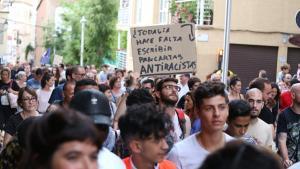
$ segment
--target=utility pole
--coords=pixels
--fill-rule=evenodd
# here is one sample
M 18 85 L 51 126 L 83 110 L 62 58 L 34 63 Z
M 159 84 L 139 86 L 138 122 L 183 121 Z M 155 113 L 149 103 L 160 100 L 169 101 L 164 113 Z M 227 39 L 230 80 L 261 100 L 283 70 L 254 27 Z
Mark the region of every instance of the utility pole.
M 231 0 L 226 0 L 226 9 L 225 20 L 224 37 L 224 53 L 222 63 L 222 81 L 227 87 L 227 74 L 228 70 L 229 54 L 229 48 L 230 34 L 230 30 L 231 12 Z
M 16 53 L 17 57 L 16 55 L 17 59 L 18 61 L 20 59 L 19 52 L 19 46 L 20 42 L 19 35 L 19 30 L 17 30 L 16 44 Z
M 80 56 L 80 66 L 83 66 L 83 54 L 84 50 L 83 52 L 84 48 L 84 30 L 86 21 L 87 21 L 83 15 L 80 21 L 81 25 L 81 41 Z

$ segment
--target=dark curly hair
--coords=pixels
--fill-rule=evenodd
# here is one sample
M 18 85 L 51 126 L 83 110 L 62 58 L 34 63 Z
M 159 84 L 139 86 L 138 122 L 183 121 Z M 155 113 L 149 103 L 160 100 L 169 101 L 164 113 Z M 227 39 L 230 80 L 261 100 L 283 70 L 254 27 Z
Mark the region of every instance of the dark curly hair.
M 229 103 L 229 112 L 228 121 L 231 121 L 237 118 L 237 117 L 244 116 L 242 117 L 246 116 L 250 116 L 251 111 L 251 107 L 250 107 L 249 103 L 243 100 L 234 100 Z
M 196 90 L 194 94 L 195 98 L 195 104 L 197 108 L 201 107 L 201 106 L 203 103 L 203 99 L 205 99 L 210 98 L 215 96 L 220 95 L 224 97 L 227 103 L 228 103 L 228 97 L 225 91 L 225 84 L 221 82 L 214 82 L 208 81 L 203 83 L 202 83 Z
M 193 77 L 189 79 L 188 82 L 188 86 L 190 90 L 192 89 L 194 84 L 198 82 L 202 83 L 201 82 L 201 80 L 200 79 L 196 77 Z
M 172 122 L 168 114 L 165 113 L 153 104 L 151 103 L 147 103 L 149 104 L 136 104 L 128 107 L 127 110 L 126 114 L 119 119 L 119 123 L 118 124 L 121 132 L 121 136 L 124 141 L 128 143 L 129 142 L 133 139 L 138 139 L 145 140 L 149 139 L 153 136 L 156 139 L 164 138 L 169 132 L 172 127 Z
M 230 78 L 229 86 L 231 89 L 231 86 L 235 86 L 237 83 L 238 82 L 240 81 L 241 83 L 241 79 L 237 76 L 232 76 L 234 77 Z
M 126 106 L 130 106 L 134 104 L 150 103 L 154 103 L 155 102 L 154 99 L 148 90 L 144 89 L 134 89 L 128 96 L 126 100 Z

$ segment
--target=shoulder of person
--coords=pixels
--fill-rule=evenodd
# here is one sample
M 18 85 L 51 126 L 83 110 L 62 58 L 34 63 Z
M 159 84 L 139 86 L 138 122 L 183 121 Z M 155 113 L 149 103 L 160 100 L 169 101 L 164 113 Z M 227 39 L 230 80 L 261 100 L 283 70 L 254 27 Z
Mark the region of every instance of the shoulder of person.
M 258 123 L 261 128 L 261 129 L 266 130 L 272 130 L 271 125 L 265 122 L 259 118 L 258 121 Z
M 224 132 L 223 132 L 225 136 L 225 141 L 228 142 L 234 140 L 235 140 L 237 139 L 233 137 Z
M 167 160 L 163 160 L 163 161 L 159 163 L 159 169 L 176 169 L 176 167 L 175 163 L 174 163 L 171 161 Z
M 107 149 L 107 148 L 104 147 L 99 151 L 98 156 L 98 163 L 100 167 L 100 168 L 105 169 L 109 169 L 108 167 L 114 166 L 115 169 L 126 169 L 126 168 L 121 158 L 116 155 Z

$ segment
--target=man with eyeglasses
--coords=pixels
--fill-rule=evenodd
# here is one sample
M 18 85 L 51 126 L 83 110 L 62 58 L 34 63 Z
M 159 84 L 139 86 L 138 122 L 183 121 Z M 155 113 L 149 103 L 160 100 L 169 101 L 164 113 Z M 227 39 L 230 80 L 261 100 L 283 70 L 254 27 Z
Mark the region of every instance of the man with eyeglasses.
M 177 85 L 178 81 L 177 79 L 173 78 L 165 78 L 158 82 L 156 86 L 156 91 L 155 96 L 157 97 L 158 101 L 160 107 L 164 109 L 167 114 L 169 114 L 173 122 L 174 130 L 174 132 L 171 132 L 173 135 L 174 142 L 178 142 L 178 141 L 182 140 L 189 135 L 191 127 L 190 121 L 189 117 L 185 115 L 183 111 L 175 108 L 176 104 L 178 100 L 178 92 L 180 91 L 180 87 Z
M 80 66 L 76 66 L 72 68 L 72 76 L 71 74 L 72 79 L 76 82 L 81 80 L 85 77 L 86 73 L 84 68 Z
M 270 101 L 272 98 L 272 90 L 271 83 L 269 80 L 262 78 L 255 78 L 255 79 L 251 81 L 249 85 L 249 89 L 256 88 L 260 90 L 262 94 L 262 99 L 264 103 L 259 115 L 259 118 L 268 124 L 269 124 L 273 127 L 274 122 L 275 124 L 276 114 L 272 112 L 273 105 L 272 105 Z
M 81 66 L 74 66 L 72 67 L 67 69 L 66 72 L 66 77 L 67 81 L 76 82 L 82 80 L 85 76 L 85 69 Z M 48 102 L 49 104 L 53 104 L 55 102 L 62 101 L 63 99 L 63 88 L 64 84 L 60 84 L 62 85 L 57 86 L 53 91 Z
M 262 93 L 259 89 L 255 88 L 253 88 L 248 90 L 245 97 L 247 102 L 250 104 L 251 110 L 251 120 L 246 134 L 251 136 L 255 138 L 258 144 L 267 148 L 272 148 L 273 144 L 272 130 L 271 126 L 259 118 L 259 115 L 264 105 L 263 97 Z

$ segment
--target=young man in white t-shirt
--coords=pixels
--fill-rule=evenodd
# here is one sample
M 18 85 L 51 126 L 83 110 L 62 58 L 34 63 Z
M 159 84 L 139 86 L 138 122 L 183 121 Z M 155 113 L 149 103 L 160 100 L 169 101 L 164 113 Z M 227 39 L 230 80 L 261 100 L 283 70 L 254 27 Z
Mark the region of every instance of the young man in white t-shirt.
M 180 142 L 174 145 L 174 146 L 169 154 L 168 159 L 174 162 L 178 169 L 196 169 L 201 166 L 203 161 L 206 157 L 209 154 L 224 146 L 226 142 L 232 140 L 233 138 L 223 132 L 223 130 L 228 114 L 228 98 L 225 92 L 225 84 L 218 82 L 205 82 L 198 87 L 194 94 L 195 98 L 195 104 L 196 110 L 201 121 L 201 132 L 192 135 Z

